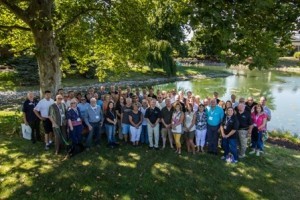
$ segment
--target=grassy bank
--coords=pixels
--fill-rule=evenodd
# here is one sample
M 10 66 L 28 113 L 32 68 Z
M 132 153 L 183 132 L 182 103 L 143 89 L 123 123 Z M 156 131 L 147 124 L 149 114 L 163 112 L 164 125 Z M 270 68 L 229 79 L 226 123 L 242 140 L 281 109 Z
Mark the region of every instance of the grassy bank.
M 300 68 L 300 63 L 299 59 L 297 59 L 293 57 L 280 57 L 278 63 L 276 67 L 289 67 Z
M 148 67 L 138 68 L 129 68 L 126 73 L 110 75 L 103 82 L 111 82 L 134 81 L 141 81 L 156 78 L 167 78 L 167 76 L 162 69 L 154 69 L 152 72 Z M 197 75 L 201 75 L 209 77 L 214 77 L 230 75 L 231 74 L 222 67 L 201 67 L 192 66 L 188 67 L 178 67 L 177 76 L 180 77 L 184 76 L 184 77 Z M 79 75 L 73 75 L 62 79 L 62 87 L 81 86 L 86 86 L 100 83 L 97 78 L 85 78 Z M 0 91 L 7 91 L 9 90 L 16 91 L 39 90 L 39 85 L 23 86 L 18 86 L 13 84 L 13 80 L 5 79 L 5 81 L 1 81 Z
M 104 140 L 101 148 L 95 148 L 88 152 L 84 152 L 71 159 L 63 161 L 64 155 L 54 156 L 53 149 L 48 152 L 44 152 L 42 142 L 32 145 L 30 141 L 23 140 L 11 130 L 14 118 L 14 112 L 0 112 L 0 141 L 0 199 L 290 199 L 297 199 L 300 195 L 300 152 L 274 146 L 266 144 L 266 154 L 260 157 L 248 156 L 236 165 L 226 164 L 218 157 L 206 154 L 192 155 L 183 152 L 182 156 L 176 155 L 171 149 L 167 149 L 158 151 L 148 150 L 146 146 L 134 148 L 130 146 L 121 146 L 115 149 L 106 148 Z

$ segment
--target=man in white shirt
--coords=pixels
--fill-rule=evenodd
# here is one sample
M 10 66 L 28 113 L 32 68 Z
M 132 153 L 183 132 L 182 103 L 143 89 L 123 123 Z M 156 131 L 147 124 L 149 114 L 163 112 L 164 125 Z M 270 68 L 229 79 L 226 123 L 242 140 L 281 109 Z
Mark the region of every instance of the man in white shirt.
M 40 101 L 39 102 L 34 109 L 34 112 L 39 119 L 43 122 L 43 125 L 45 133 L 45 149 L 48 150 L 49 150 L 50 145 L 52 144 L 53 133 L 52 124 L 50 120 L 49 119 L 49 108 L 54 102 L 53 98 L 52 100 L 51 97 L 51 92 L 47 90 L 44 94 L 44 98 Z

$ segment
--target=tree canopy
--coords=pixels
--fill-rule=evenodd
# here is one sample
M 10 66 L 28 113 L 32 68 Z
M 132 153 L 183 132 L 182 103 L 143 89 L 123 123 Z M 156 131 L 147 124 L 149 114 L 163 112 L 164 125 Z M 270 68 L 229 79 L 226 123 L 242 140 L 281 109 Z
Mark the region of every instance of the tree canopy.
M 290 41 L 291 31 L 297 29 L 300 6 L 300 2 L 293 0 L 284 1 L 274 0 L 263 1 L 257 0 L 245 1 L 205 0 L 201 1 L 179 0 L 169 0 L 163 1 L 155 0 L 31 0 L 0 0 L 0 47 L 6 45 L 16 54 L 34 54 L 38 60 L 41 90 L 50 89 L 54 92 L 61 84 L 61 69 L 67 70 L 70 66 L 74 66 L 82 73 L 93 69 L 96 76 L 103 80 L 107 75 L 125 73 L 130 66 L 139 65 L 148 66 L 152 69 L 158 67 L 163 68 L 169 76 L 176 74 L 176 66 L 173 59 L 174 56 L 186 56 L 187 52 L 185 37 L 185 31 L 194 30 L 194 36 L 189 43 L 190 52 L 194 55 L 201 54 L 214 56 L 230 65 L 235 64 L 245 64 L 252 68 L 267 68 L 273 65 L 281 54 L 290 47 Z

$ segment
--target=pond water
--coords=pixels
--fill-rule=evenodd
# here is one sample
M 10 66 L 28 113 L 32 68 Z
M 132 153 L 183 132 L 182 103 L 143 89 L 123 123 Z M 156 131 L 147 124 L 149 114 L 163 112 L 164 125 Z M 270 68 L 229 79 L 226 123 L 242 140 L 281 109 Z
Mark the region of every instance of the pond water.
M 300 76 L 295 74 L 272 71 L 261 71 L 255 70 L 251 71 L 247 70 L 230 70 L 234 75 L 224 78 L 217 78 L 198 80 L 182 81 L 154 86 L 156 89 L 167 90 L 175 88 L 179 90 L 183 89 L 185 91 L 191 90 L 195 95 L 200 95 L 201 99 L 205 98 L 207 96 L 211 96 L 215 90 L 219 93 L 219 99 L 226 101 L 230 99 L 231 94 L 236 94 L 238 100 L 239 97 L 246 97 L 253 96 L 253 97 L 257 103 L 261 95 L 267 97 L 267 104 L 272 112 L 272 120 L 268 124 L 268 129 L 271 130 L 277 129 L 290 131 L 291 132 L 300 135 Z

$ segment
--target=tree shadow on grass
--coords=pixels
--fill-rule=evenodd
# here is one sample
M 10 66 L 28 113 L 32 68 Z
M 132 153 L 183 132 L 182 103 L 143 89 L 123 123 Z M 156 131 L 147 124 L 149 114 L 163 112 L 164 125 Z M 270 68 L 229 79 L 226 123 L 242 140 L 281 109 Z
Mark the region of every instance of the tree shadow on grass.
M 17 138 L 9 141 L 4 139 L 1 145 L 1 181 L 0 198 L 17 199 L 275 199 L 288 197 L 292 199 L 299 195 L 299 186 L 296 182 L 296 178 L 289 183 L 283 177 L 290 177 L 287 173 L 292 173 L 292 177 L 299 177 L 299 165 L 295 168 L 295 163 L 291 162 L 291 166 L 282 164 L 278 161 L 274 162 L 271 157 L 248 157 L 236 165 L 224 163 L 219 157 L 205 154 L 193 155 L 184 153 L 180 157 L 170 149 L 157 151 L 153 150 L 148 150 L 146 146 L 141 147 L 121 146 L 115 149 L 106 148 L 104 142 L 101 148 L 92 148 L 91 152 L 86 151 L 70 159 L 63 161 L 64 156 L 54 156 L 53 151 L 44 152 L 41 144 L 34 146 L 29 142 Z M 286 157 L 288 153 L 279 156 Z

